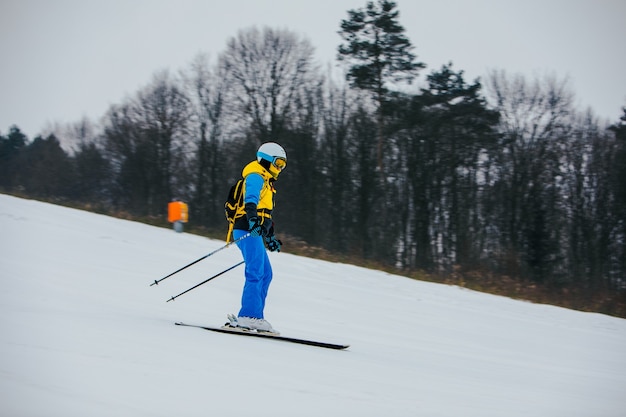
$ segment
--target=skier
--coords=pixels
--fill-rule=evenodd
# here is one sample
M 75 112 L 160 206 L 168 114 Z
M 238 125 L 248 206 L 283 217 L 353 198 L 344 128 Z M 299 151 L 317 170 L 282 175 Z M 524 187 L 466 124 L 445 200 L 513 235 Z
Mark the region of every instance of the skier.
M 242 172 L 244 183 L 243 191 L 245 208 L 245 214 L 236 220 L 233 229 L 233 239 L 238 239 L 250 232 L 250 237 L 238 241 L 237 245 L 241 251 L 245 262 L 245 281 L 241 301 L 241 308 L 237 317 L 229 316 L 229 326 L 245 329 L 278 334 L 264 318 L 265 301 L 272 278 L 272 268 L 265 248 L 273 252 L 280 251 L 282 242 L 275 237 L 272 216 L 275 190 L 273 185 L 279 175 L 286 166 L 287 159 L 285 150 L 277 143 L 269 142 L 261 145 L 258 150 L 256 159 L 245 166 Z

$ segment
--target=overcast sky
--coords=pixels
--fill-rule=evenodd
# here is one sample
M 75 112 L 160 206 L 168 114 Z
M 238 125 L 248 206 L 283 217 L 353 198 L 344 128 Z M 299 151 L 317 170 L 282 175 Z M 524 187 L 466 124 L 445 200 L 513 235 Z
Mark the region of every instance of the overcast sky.
M 236 35 L 238 30 L 257 25 L 291 30 L 307 37 L 316 48 L 319 63 L 334 66 L 337 46 L 342 42 L 337 32 L 349 9 L 364 8 L 367 0 L 0 0 L 0 132 L 6 134 L 10 126 L 15 124 L 32 139 L 55 123 L 75 123 L 86 117 L 97 123 L 112 104 L 118 104 L 150 82 L 154 72 L 164 69 L 175 71 L 188 68 L 191 61 L 200 51 L 214 58 L 225 49 L 227 39 Z M 503 69 L 511 74 L 520 73 L 531 78 L 536 74 L 552 74 L 562 79 L 568 77 L 580 110 L 591 107 L 596 114 L 613 122 L 618 120 L 626 103 L 626 0 L 397 0 L 400 19 L 420 61 L 428 65 L 417 80 L 424 81 L 425 75 L 452 60 L 454 70 L 464 70 L 467 83 L 493 69 Z

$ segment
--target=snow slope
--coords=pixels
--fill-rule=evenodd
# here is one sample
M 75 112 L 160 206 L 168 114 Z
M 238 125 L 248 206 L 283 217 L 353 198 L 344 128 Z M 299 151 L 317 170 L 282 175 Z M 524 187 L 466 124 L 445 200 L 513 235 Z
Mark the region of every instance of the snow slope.
M 223 242 L 39 202 L 0 195 L 0 415 L 13 417 L 134 416 L 376 416 L 481 417 L 496 416 L 605 417 L 626 415 L 626 320 L 508 299 L 443 285 L 421 282 L 372 270 L 281 254 L 271 254 L 275 276 L 268 301 L 267 318 L 285 335 L 352 344 L 346 352 L 176 327 L 174 321 L 221 325 L 227 312 L 237 312 L 243 277 L 242 266 L 171 302 L 166 300 L 242 259 L 237 247 L 230 247 L 151 288 L 149 283 L 222 246 Z

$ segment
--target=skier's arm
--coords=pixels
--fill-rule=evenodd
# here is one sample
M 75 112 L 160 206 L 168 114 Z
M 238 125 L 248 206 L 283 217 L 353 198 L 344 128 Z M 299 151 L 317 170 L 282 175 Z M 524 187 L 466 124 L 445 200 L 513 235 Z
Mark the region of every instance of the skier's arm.
M 245 191 L 244 199 L 246 215 L 249 225 L 249 229 L 252 234 L 258 236 L 262 234 L 262 230 L 259 218 L 258 219 L 257 206 L 260 198 L 260 194 L 264 181 L 260 175 L 254 173 L 247 176 L 245 180 Z

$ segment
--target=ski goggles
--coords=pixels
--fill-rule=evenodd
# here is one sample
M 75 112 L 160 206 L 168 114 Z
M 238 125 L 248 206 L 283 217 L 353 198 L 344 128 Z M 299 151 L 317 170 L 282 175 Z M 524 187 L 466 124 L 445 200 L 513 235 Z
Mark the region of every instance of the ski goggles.
M 281 171 L 285 168 L 287 163 L 286 158 L 280 157 L 273 157 L 267 154 L 260 152 L 257 154 L 264 159 L 271 161 L 272 165 L 273 165 L 280 171 Z
M 285 158 L 279 157 L 275 157 L 272 163 L 277 169 L 281 171 L 285 168 L 287 163 Z

